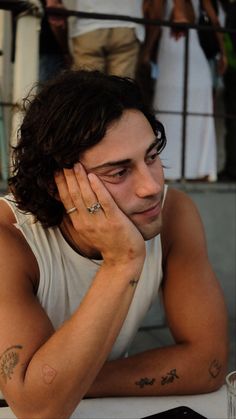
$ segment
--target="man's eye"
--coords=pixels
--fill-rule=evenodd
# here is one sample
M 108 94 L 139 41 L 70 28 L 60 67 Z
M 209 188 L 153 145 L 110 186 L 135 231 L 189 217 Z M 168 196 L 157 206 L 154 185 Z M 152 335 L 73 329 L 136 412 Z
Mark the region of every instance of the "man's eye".
M 127 170 L 128 169 L 123 169 L 121 170 L 120 170 L 114 173 L 108 175 L 109 177 L 116 178 L 122 178 L 125 174 L 126 176 Z
M 147 156 L 147 162 L 151 162 L 155 161 L 158 155 L 159 155 L 158 151 L 156 151 L 152 153 Z
M 130 170 L 129 168 L 124 168 L 122 169 L 115 169 L 107 173 L 99 174 L 98 175 L 101 179 L 103 181 L 111 183 L 119 183 L 126 179 L 126 175 L 127 177 L 128 173 Z

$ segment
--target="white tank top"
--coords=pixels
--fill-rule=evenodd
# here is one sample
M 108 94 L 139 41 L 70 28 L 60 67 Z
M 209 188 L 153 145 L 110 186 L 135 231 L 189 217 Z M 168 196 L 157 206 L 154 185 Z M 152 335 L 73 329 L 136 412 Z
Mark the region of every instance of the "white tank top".
M 15 205 L 12 197 L 9 195 L 2 199 L 10 206 L 17 220 L 15 226 L 21 231 L 35 256 L 39 267 L 40 275 L 37 298 L 49 317 L 55 329 L 58 329 L 61 324 L 70 317 L 80 304 L 87 291 L 91 284 L 96 272 L 100 268 L 94 262 L 78 254 L 71 248 L 62 235 L 58 227 L 48 228 L 43 228 L 40 222 L 34 222 L 34 217 L 30 214 L 22 213 Z M 110 354 L 109 359 L 115 359 L 124 356 L 138 329 L 149 308 L 157 297 L 162 278 L 162 254 L 160 234 L 152 239 L 145 242 L 146 248 L 146 257 L 141 276 L 125 321 L 117 338 Z

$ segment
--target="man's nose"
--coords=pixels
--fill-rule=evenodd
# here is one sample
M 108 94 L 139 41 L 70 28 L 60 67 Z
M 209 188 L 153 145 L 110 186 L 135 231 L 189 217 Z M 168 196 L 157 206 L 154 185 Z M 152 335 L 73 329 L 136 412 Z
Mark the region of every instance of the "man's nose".
M 145 165 L 143 168 L 138 171 L 136 179 L 136 195 L 141 198 L 152 196 L 158 194 L 161 190 L 161 181 L 160 174 L 158 177 L 158 173 L 153 173 L 149 167 Z

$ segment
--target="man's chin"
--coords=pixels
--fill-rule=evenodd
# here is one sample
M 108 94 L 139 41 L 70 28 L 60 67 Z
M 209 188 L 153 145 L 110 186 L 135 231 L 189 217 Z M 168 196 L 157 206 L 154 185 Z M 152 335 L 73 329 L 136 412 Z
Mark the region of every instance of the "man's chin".
M 150 240 L 155 237 L 161 233 L 162 223 L 160 218 L 154 223 L 152 223 L 147 225 L 137 226 L 137 227 L 141 234 L 144 240 L 146 241 Z

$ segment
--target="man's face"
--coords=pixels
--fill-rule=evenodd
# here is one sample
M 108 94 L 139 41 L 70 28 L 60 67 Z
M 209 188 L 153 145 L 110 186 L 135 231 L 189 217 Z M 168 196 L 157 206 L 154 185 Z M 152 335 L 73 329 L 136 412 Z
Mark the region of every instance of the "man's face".
M 112 196 L 119 207 L 129 218 L 136 226 L 146 241 L 160 233 L 161 227 L 161 208 L 163 197 L 164 180 L 162 167 L 160 159 L 157 153 L 157 141 L 151 126 L 146 118 L 141 112 L 134 110 L 127 110 L 123 114 L 120 120 L 116 121 L 110 126 L 101 142 L 84 152 L 80 160 L 88 173 L 94 173 L 98 176 Z

